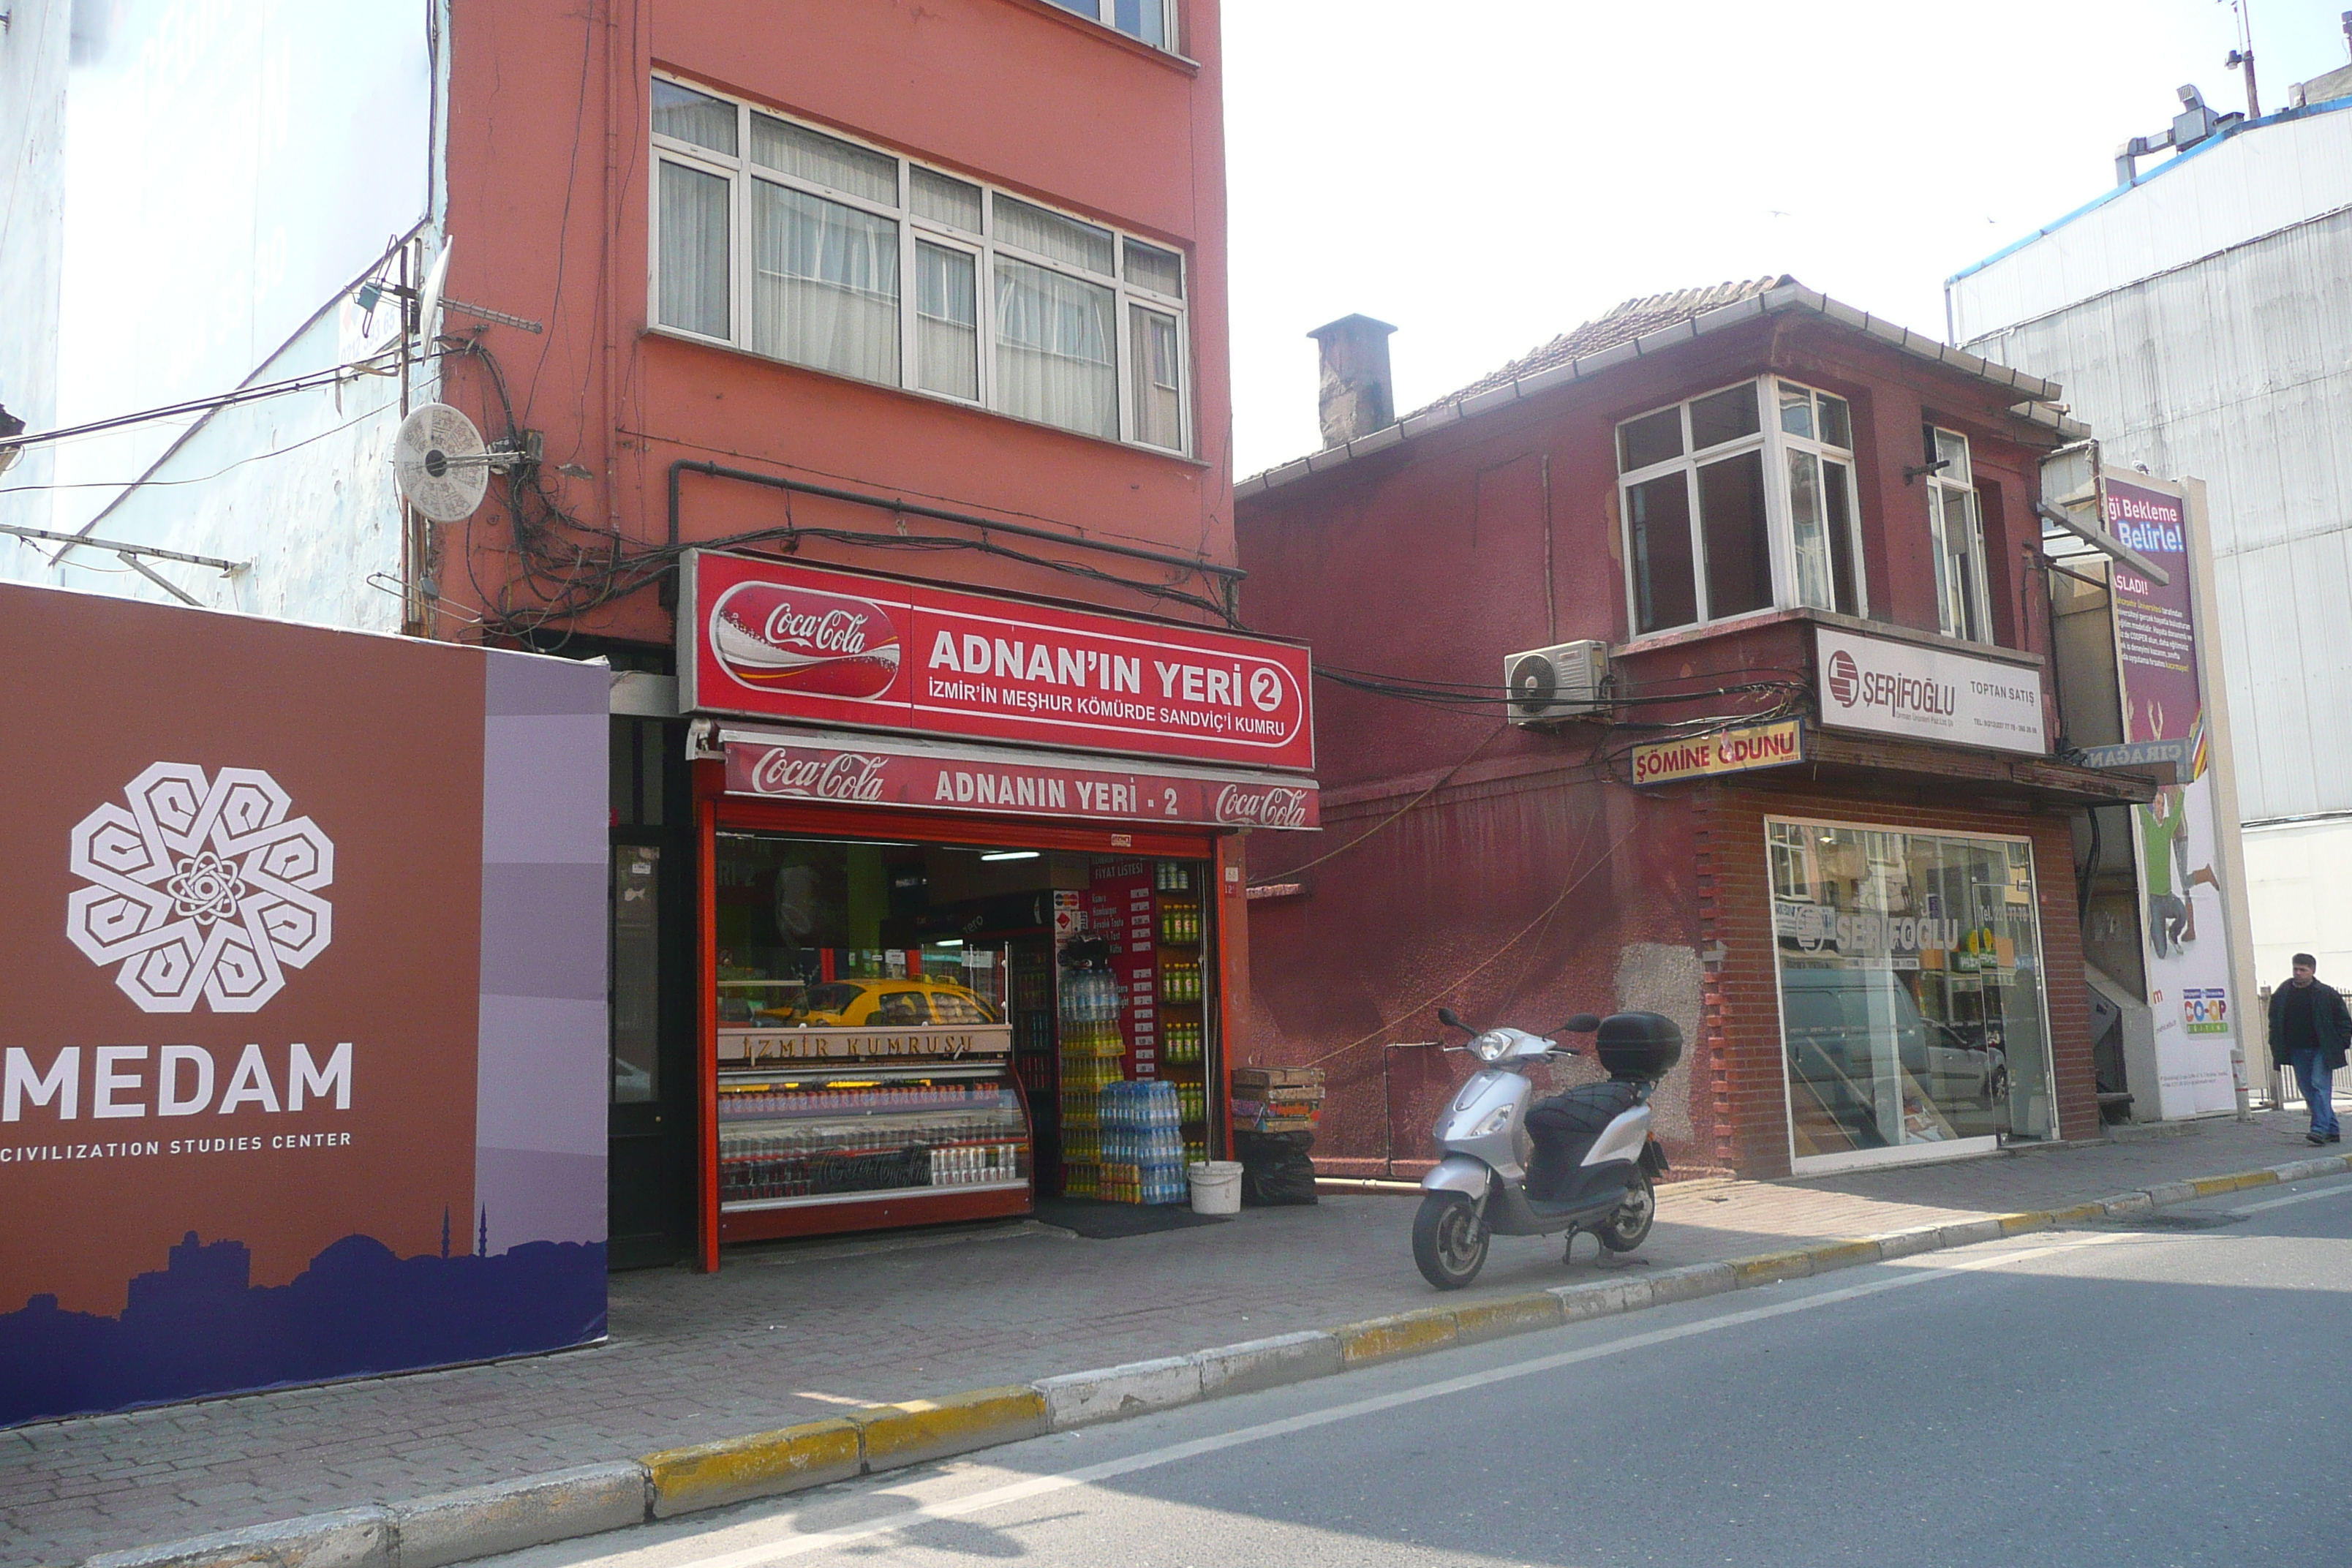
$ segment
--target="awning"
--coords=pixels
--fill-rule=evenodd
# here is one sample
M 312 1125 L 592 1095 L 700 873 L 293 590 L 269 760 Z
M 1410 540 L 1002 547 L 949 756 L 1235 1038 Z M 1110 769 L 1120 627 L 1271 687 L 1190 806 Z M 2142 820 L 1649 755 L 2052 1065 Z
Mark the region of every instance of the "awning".
M 689 732 L 689 756 L 724 759 L 727 794 L 751 798 L 1092 821 L 1297 830 L 1319 827 L 1318 787 L 1312 778 L 1252 770 L 1213 769 L 824 730 L 737 726 L 699 719 Z

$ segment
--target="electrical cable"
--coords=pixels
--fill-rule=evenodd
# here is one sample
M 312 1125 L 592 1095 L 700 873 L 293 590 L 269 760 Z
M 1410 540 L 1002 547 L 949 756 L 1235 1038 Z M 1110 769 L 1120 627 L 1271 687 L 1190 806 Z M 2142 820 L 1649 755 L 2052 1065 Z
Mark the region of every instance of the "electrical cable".
M 205 413 L 251 401 L 319 388 L 352 379 L 356 374 L 392 374 L 391 370 L 377 369 L 377 362 L 399 351 L 392 348 L 362 360 L 282 382 L 268 384 L 71 426 L 10 437 L 5 445 L 19 448 L 191 414 Z M 410 363 L 425 363 L 422 356 Z
M 363 421 L 393 410 L 394 405 L 389 404 L 363 412 L 340 425 L 282 447 L 244 458 L 207 475 L 174 479 L 146 479 L 123 481 L 89 481 L 38 485 L 0 486 L 0 495 L 35 491 L 88 489 L 133 489 L 205 483 L 242 466 L 285 455 L 344 431 Z

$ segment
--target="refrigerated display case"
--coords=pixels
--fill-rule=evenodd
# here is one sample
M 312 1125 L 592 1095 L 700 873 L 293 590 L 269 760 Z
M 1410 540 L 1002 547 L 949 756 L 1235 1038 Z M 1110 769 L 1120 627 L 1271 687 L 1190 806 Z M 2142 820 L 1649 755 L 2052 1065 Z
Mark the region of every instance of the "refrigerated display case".
M 833 1059 L 807 1064 L 815 1070 L 724 1069 L 718 1075 L 720 1238 L 730 1241 L 1027 1213 L 1031 1205 L 1033 1142 L 1026 1107 L 1004 1048 L 954 1057 Z M 991 1030 L 1009 1048 L 1009 1030 Z

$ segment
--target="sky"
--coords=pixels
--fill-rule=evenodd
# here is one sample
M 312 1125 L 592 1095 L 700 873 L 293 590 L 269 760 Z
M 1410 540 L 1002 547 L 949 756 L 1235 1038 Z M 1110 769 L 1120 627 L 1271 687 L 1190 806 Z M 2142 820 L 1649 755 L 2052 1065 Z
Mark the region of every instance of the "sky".
M 1315 326 L 1355 311 L 1391 323 L 1397 409 L 1405 413 L 1445 395 L 1628 298 L 1776 273 L 1923 332 L 1944 336 L 1943 280 L 2112 186 L 2116 146 L 2168 129 L 2181 83 L 2196 83 L 2217 111 L 2244 109 L 2242 78 L 2222 59 L 2239 43 L 2239 12 L 2224 0 L 1802 0 L 1603 5 L 1586 0 L 1358 0 L 1340 7 L 1284 0 L 1225 0 L 1223 7 L 1236 478 L 1317 449 Z M 2347 62 L 2338 0 L 2247 0 L 2263 108 L 2284 108 L 2287 87 Z

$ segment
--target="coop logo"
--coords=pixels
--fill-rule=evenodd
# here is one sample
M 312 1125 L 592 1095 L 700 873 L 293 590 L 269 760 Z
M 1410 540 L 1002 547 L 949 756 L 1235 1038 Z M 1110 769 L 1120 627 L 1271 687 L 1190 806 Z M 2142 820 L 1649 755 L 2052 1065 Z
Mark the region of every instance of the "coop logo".
M 67 936 L 94 964 L 119 967 L 115 984 L 148 1013 L 190 1013 L 200 997 L 216 1013 L 256 1013 L 285 986 L 287 969 L 307 966 L 331 941 L 331 906 L 319 892 L 332 883 L 334 845 L 308 816 L 289 819 L 291 798 L 266 772 L 226 767 L 211 777 L 198 765 L 157 762 L 125 786 L 126 805 L 103 804 L 80 821 L 70 833 L 69 868 L 84 884 L 68 897 Z
M 740 584 L 721 595 L 709 615 L 708 633 L 711 652 L 728 675 L 751 689 L 865 700 L 884 696 L 898 678 L 901 651 L 897 629 L 886 609 L 867 600 L 820 590 L 755 580 Z
M 1949 719 L 1957 710 L 1957 689 L 1951 684 L 1920 677 L 1862 668 L 1845 649 L 1833 650 L 1825 666 L 1825 683 L 1832 698 L 1842 708 L 1883 709 L 1895 717 Z

